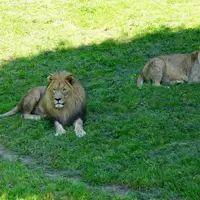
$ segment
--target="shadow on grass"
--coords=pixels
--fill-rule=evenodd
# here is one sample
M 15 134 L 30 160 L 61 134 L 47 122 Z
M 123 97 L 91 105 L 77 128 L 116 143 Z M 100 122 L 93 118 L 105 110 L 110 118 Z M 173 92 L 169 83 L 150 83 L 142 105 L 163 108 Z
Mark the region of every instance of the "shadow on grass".
M 161 30 L 155 33 L 146 35 L 122 42 L 120 41 L 109 40 L 97 45 L 95 44 L 86 46 L 82 46 L 78 48 L 64 48 L 65 44 L 65 41 L 60 41 L 60 46 L 53 50 L 52 51 L 42 52 L 40 54 L 30 58 L 21 58 L 4 62 L 1 69 L 1 84 L 6 84 L 6 80 L 19 81 L 19 85 L 24 86 L 23 78 L 24 79 L 30 78 L 31 82 L 35 85 L 35 79 L 38 86 L 38 79 L 40 80 L 39 84 L 44 83 L 44 79 L 51 71 L 67 70 L 71 71 L 83 79 L 89 80 L 93 78 L 101 78 L 102 81 L 107 81 L 115 79 L 117 76 L 127 79 L 133 74 L 137 74 L 144 65 L 147 60 L 152 57 L 157 55 L 171 53 L 185 53 L 194 51 L 199 49 L 199 39 L 200 29 L 177 30 L 176 32 L 171 32 L 171 30 L 167 28 L 162 28 Z
M 48 74 L 55 71 L 64 70 L 69 70 L 82 80 L 85 85 L 89 93 L 94 88 L 97 90 L 101 90 L 104 86 L 108 87 L 117 84 L 117 86 L 121 86 L 126 83 L 132 81 L 142 68 L 148 59 L 157 55 L 171 53 L 185 53 L 194 51 L 199 49 L 199 39 L 200 29 L 177 30 L 176 32 L 171 32 L 171 30 L 167 28 L 162 28 L 161 30 L 155 33 L 146 35 L 130 40 L 122 42 L 119 41 L 109 40 L 97 45 L 95 44 L 86 46 L 82 46 L 78 48 L 70 48 L 66 49 L 64 48 L 65 42 L 60 40 L 60 46 L 53 50 L 45 52 L 41 52 L 40 54 L 30 58 L 21 58 L 4 62 L 0 70 L 1 75 L 0 82 L 2 86 L 1 90 L 1 94 L 5 95 L 11 91 L 16 95 L 16 86 L 21 87 L 19 96 L 29 89 L 30 87 L 40 85 L 45 85 Z M 133 83 L 133 87 L 135 87 L 135 83 Z M 12 86 L 11 83 L 15 83 Z
M 16 117 L 12 118 L 13 124 L 9 124 L 10 119 L 0 121 L 0 143 L 22 154 L 30 155 L 47 168 L 58 169 L 68 168 L 74 170 L 81 170 L 81 176 L 85 181 L 95 185 L 113 183 L 134 188 L 153 188 L 157 187 L 166 190 L 163 194 L 152 193 L 149 197 L 142 196 L 143 199 L 156 198 L 162 198 L 165 193 L 173 196 L 172 191 L 181 196 L 196 198 L 198 194 L 195 180 L 190 177 L 188 183 L 184 178 L 180 184 L 180 176 L 184 177 L 184 168 L 188 166 L 192 174 L 196 173 L 196 154 L 192 140 L 198 139 L 198 133 L 194 126 L 199 126 L 199 110 L 198 101 L 200 93 L 197 85 L 189 85 L 174 86 L 169 90 L 161 88 L 155 90 L 149 85 L 139 92 L 136 87 L 136 77 L 148 59 L 156 55 L 171 53 L 187 53 L 200 49 L 200 29 L 177 30 L 175 33 L 165 27 L 157 32 L 141 36 L 128 41 L 118 41 L 108 40 L 98 44 L 65 49 L 65 42 L 61 41 L 57 49 L 39 54 L 30 58 L 21 58 L 4 62 L 0 70 L 0 92 L 1 112 L 7 111 L 18 102 L 20 98 L 28 89 L 40 85 L 46 85 L 46 78 L 50 72 L 68 70 L 81 80 L 88 94 L 88 114 L 86 125 L 87 136 L 81 140 L 76 138 L 69 128 L 69 135 L 54 139 L 52 125 L 47 122 L 22 122 Z M 188 142 L 187 149 L 176 150 L 177 156 L 181 156 L 175 161 L 163 153 L 171 142 L 178 142 L 182 140 Z M 160 154 L 162 158 L 160 162 L 151 156 L 146 155 L 154 155 L 151 148 L 155 149 L 156 155 Z M 186 158 L 194 159 L 192 164 L 186 164 L 183 168 L 181 162 Z M 168 167 L 171 171 L 171 175 L 163 171 Z M 181 170 L 182 174 L 177 174 L 177 170 Z M 25 134 L 28 128 L 30 133 Z M 176 167 L 170 168 L 170 164 Z M 194 184 L 194 189 L 190 184 Z

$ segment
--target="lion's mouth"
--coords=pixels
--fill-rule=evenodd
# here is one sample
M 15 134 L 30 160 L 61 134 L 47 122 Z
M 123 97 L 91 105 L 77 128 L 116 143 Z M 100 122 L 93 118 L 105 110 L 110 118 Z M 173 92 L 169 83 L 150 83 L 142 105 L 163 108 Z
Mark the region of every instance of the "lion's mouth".
M 61 108 L 65 105 L 62 103 L 56 103 L 55 106 L 57 108 Z
M 61 99 L 63 98 L 55 98 L 54 103 L 55 103 L 55 107 L 58 108 L 63 108 L 64 104 L 63 100 Z

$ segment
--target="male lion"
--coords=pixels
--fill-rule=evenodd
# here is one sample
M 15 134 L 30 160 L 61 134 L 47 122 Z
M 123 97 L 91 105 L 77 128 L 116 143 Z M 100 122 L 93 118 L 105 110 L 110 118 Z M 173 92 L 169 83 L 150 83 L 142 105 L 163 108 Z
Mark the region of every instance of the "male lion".
M 86 104 L 86 94 L 84 89 L 80 82 L 69 72 L 56 72 L 48 77 L 48 85 L 34 88 L 24 95 L 18 104 L 13 109 L 8 112 L 4 114 L 0 115 L 0 118 L 2 118 L 13 115 L 19 111 L 22 111 L 22 116 L 26 119 L 32 119 L 37 120 L 44 116 L 48 117 L 53 118 L 56 130 L 55 136 L 62 135 L 67 131 L 63 127 L 63 125 L 68 125 L 73 124 L 75 132 L 78 137 L 83 137 L 86 133 L 83 129 L 83 120 L 85 112 Z
M 152 58 L 151 60 L 147 62 L 139 76 L 137 82 L 137 88 L 141 88 L 144 80 L 147 81 L 152 81 L 153 84 L 159 86 L 161 82 L 170 84 L 187 82 L 189 83 L 200 82 L 200 51 L 198 51 L 188 54 L 175 54 L 163 55 Z

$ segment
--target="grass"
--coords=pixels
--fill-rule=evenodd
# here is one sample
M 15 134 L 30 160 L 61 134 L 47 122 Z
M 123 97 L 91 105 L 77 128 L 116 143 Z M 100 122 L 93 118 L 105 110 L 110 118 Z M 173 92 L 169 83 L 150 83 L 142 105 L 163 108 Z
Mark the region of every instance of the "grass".
M 146 84 L 141 91 L 136 88 L 136 81 L 137 75 L 148 59 L 156 55 L 168 53 L 183 53 L 190 52 L 200 49 L 200 43 L 199 39 L 200 31 L 199 15 L 200 5 L 197 1 L 151 1 L 141 0 L 140 2 L 128 0 L 109 1 L 103 0 L 83 1 L 79 0 L 59 1 L 32 1 L 18 0 L 10 1 L 4 0 L 0 7 L 1 17 L 0 48 L 0 113 L 6 112 L 14 106 L 25 92 L 33 87 L 47 84 L 46 78 L 50 72 L 61 70 L 69 70 L 79 78 L 87 90 L 88 98 L 88 110 L 85 128 L 87 135 L 82 138 L 77 138 L 74 133 L 72 127 L 68 127 L 68 134 L 60 137 L 54 137 L 54 126 L 49 120 L 29 121 L 20 118 L 20 114 L 0 121 L 0 142 L 4 147 L 17 153 L 21 156 L 30 156 L 41 169 L 35 169 L 17 160 L 13 162 L 1 161 L 0 166 L 0 199 L 145 199 L 198 199 L 200 195 L 199 151 L 200 143 L 199 127 L 200 127 L 199 103 L 200 92 L 198 84 L 189 85 L 185 84 L 172 86 L 168 89 L 164 87 L 158 88 Z M 95 188 L 110 186 L 128 187 L 128 193 L 120 195 L 111 193 L 107 190 L 95 190 Z M 59 175 L 52 178 L 45 175 L 47 170 L 54 171 L 64 171 L 67 177 L 79 177 L 81 181 L 75 183 Z M 89 188 L 83 182 L 88 184 Z
M 0 164 L 1 173 L 2 177 L 0 189 L 2 194 L 0 198 L 1 200 L 8 199 L 21 199 L 38 200 L 42 199 L 46 200 L 53 199 L 71 199 L 69 200 L 78 199 L 82 200 L 87 199 L 108 199 L 109 196 L 102 192 L 103 193 L 96 192 L 90 193 L 86 187 L 82 184 L 70 182 L 65 179 L 61 177 L 53 178 L 49 178 L 44 175 L 40 170 L 35 171 L 31 171 L 26 168 L 19 163 L 12 163 L 4 162 Z

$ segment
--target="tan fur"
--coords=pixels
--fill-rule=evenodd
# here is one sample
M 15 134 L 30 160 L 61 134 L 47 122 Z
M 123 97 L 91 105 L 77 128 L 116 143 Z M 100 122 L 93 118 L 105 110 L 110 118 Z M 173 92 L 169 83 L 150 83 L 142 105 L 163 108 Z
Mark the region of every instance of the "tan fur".
M 200 82 L 200 51 L 199 51 L 188 54 L 175 54 L 163 55 L 156 57 L 153 58 L 149 61 L 147 63 L 144 67 L 137 80 L 137 84 L 138 88 L 142 88 L 143 81 L 150 81 L 155 85 L 160 85 L 160 83 L 165 83 L 169 84 L 186 82 L 191 83 L 196 82 Z
M 68 125 L 73 124 L 75 127 L 75 131 L 76 135 L 80 137 L 86 134 L 82 127 L 83 123 L 84 114 L 86 105 L 86 94 L 84 89 L 80 82 L 69 72 L 57 72 L 48 77 L 48 82 L 49 80 L 48 86 L 43 86 L 34 88 L 24 95 L 20 101 L 15 108 L 8 112 L 4 114 L 0 115 L 0 119 L 6 117 L 13 115 L 19 111 L 21 111 L 24 118 L 27 119 L 34 119 L 36 120 L 46 116 L 54 119 L 54 123 L 56 128 L 56 136 L 63 134 L 65 130 L 62 125 Z

